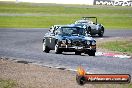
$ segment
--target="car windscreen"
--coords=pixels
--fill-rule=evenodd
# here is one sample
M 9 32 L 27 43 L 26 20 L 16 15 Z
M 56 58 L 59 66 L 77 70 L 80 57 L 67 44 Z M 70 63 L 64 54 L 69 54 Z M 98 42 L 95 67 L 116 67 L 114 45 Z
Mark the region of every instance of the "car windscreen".
M 62 33 L 62 35 L 85 35 L 85 29 L 77 27 L 63 27 L 62 29 L 61 27 Z
M 76 22 L 76 24 L 87 24 L 89 22 Z
M 94 23 L 90 20 L 79 20 L 81 21 L 76 21 L 75 24 L 89 24 L 87 23 L 92 24 Z

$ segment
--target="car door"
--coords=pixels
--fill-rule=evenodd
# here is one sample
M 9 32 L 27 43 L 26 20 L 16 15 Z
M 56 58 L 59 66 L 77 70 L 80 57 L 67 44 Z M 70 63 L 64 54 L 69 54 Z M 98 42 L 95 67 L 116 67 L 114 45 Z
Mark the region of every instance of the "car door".
M 91 34 L 95 34 L 97 30 L 96 29 L 96 24 L 89 24 L 91 28 Z
M 48 33 L 46 33 L 44 37 L 44 40 L 42 41 L 45 41 L 46 46 L 50 48 L 51 48 L 50 43 L 50 32 Z
M 56 37 L 55 39 L 55 34 L 51 33 L 53 34 L 50 34 L 49 40 L 49 44 L 50 48 L 54 50 L 55 45 L 55 41 Z
M 51 49 L 55 49 L 53 48 L 54 44 L 53 46 L 53 41 L 54 35 L 55 37 L 54 30 L 55 30 L 53 26 L 52 26 L 49 31 L 49 32 L 45 34 L 45 38 L 44 36 L 46 42 L 46 46 L 47 46 Z
M 56 39 L 57 41 L 59 37 L 58 36 L 61 31 L 61 29 L 59 28 L 54 31 L 54 35 L 52 35 L 50 39 L 50 44 L 52 45 L 49 45 L 53 48 L 51 49 L 55 49 Z

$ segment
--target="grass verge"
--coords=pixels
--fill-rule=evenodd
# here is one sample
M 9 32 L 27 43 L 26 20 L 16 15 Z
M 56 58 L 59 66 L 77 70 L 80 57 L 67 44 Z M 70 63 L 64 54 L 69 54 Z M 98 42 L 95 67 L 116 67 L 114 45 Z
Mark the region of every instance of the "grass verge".
M 46 27 L 46 28 L 56 24 L 71 24 L 75 22 L 75 21 L 81 17 L 82 16 L 0 16 L 0 24 L 1 22 L 0 27 L 3 28 L 42 28 Z M 102 17 L 98 19 L 103 22 L 101 23 L 107 28 L 105 29 L 110 28 L 115 28 L 120 29 L 118 28 L 125 29 L 132 29 L 132 24 L 131 26 L 132 20 L 132 18 L 127 17 L 121 18 L 123 17 L 114 17 L 116 18 L 112 17 L 114 18 L 108 17 Z M 106 18 L 108 20 L 103 20 Z M 124 19 L 125 19 L 125 21 L 121 21 Z
M 66 5 L 48 4 L 43 4 L 25 3 L 6 3 L 0 2 L 0 27 L 3 28 L 37 28 L 50 27 L 51 25 L 58 24 L 69 24 L 73 23 L 77 20 L 81 18 L 83 16 L 95 16 L 98 18 L 98 22 L 104 25 L 106 29 L 132 29 L 132 24 L 131 26 L 132 20 L 132 7 L 103 7 L 99 6 L 77 5 Z
M 129 40 L 125 41 L 118 40 L 114 41 L 110 41 L 103 43 L 99 44 L 99 47 L 104 48 L 109 50 L 116 51 L 124 53 L 132 54 L 132 41 L 127 41 Z
M 9 28 L 7 27 L 14 28 L 24 28 L 22 27 L 27 28 L 46 28 L 56 24 L 66 24 L 70 23 L 69 24 L 73 22 L 76 17 L 66 17 L 60 16 L 62 17 L 58 16 L 36 16 L 38 17 L 34 16 L 36 17 L 32 16 L 22 16 L 24 17 L 16 16 L 11 17 L 7 16 L 0 16 L 0 24 L 1 22 L 0 27 L 3 28 Z
M 10 80 L 6 80 L 0 79 L 0 88 L 14 88 L 16 84 L 14 81 Z

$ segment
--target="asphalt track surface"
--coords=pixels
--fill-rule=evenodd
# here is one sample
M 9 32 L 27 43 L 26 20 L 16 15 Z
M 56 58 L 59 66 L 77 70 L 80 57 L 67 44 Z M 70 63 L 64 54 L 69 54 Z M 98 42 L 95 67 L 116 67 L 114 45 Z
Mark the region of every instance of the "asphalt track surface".
M 52 50 L 50 53 L 46 53 L 42 52 L 42 41 L 44 34 L 49 30 L 45 28 L 35 28 L 29 29 L 31 28 L 25 29 L 27 28 L 15 29 L 12 28 L 8 29 L 4 28 L 0 28 L 0 57 L 9 57 L 14 58 L 20 61 L 24 61 L 23 60 L 43 65 L 43 66 L 58 67 L 75 70 L 80 65 L 84 67 L 84 69 L 91 73 L 121 73 L 126 74 L 124 73 L 131 74 L 132 76 L 132 59 L 124 59 L 112 57 L 100 56 L 95 56 L 95 57 L 84 54 L 80 56 L 81 55 L 74 55 L 74 53 L 70 53 L 56 54 Z M 106 30 L 103 38 L 113 37 L 132 37 L 132 30 Z M 96 40 L 99 37 L 95 37 Z M 101 41 L 103 41 L 102 39 Z

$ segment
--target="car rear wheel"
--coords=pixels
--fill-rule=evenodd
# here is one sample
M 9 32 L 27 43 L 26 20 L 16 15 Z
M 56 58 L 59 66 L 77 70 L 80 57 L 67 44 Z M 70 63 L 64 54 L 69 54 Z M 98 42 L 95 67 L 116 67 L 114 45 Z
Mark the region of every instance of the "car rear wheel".
M 62 52 L 57 43 L 55 46 L 55 53 L 58 54 L 62 54 Z
M 102 27 L 99 34 L 98 33 L 99 37 L 103 37 L 104 32 L 104 28 Z
M 46 46 L 46 42 L 47 41 L 43 40 L 43 52 L 49 53 L 50 49 L 49 50 L 48 46 Z
M 81 52 L 79 51 L 75 51 L 75 55 L 81 55 Z

